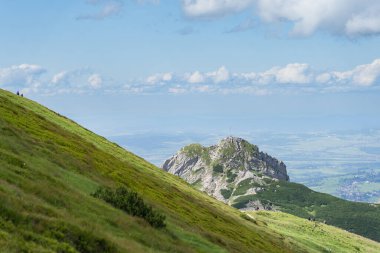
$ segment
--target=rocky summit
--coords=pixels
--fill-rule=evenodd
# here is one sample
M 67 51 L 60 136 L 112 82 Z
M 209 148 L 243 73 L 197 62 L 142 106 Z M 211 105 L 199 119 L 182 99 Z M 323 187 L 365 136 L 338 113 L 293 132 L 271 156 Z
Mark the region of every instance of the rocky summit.
M 194 186 L 221 201 L 230 204 L 236 199 L 243 196 L 255 194 L 263 189 L 268 185 L 275 181 L 289 181 L 285 164 L 265 153 L 260 151 L 258 147 L 241 138 L 231 137 L 227 137 L 215 145 L 208 147 L 204 147 L 199 144 L 192 144 L 185 147 L 172 157 L 164 162 L 162 168 L 166 171 L 179 176 Z

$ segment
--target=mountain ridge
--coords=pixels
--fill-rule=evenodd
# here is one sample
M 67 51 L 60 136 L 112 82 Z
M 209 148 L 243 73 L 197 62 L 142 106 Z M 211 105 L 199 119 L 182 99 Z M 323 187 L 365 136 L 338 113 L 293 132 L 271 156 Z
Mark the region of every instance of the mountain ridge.
M 235 196 L 240 196 L 254 193 L 264 185 L 264 180 L 280 180 L 289 181 L 289 177 L 286 169 L 286 165 L 282 162 L 264 152 L 260 151 L 258 147 L 241 138 L 230 136 L 219 141 L 218 144 L 208 147 L 204 147 L 199 144 L 191 144 L 182 148 L 173 156 L 165 161 L 162 167 L 165 171 L 181 177 L 191 184 L 196 186 L 197 188 L 226 203 L 232 202 Z

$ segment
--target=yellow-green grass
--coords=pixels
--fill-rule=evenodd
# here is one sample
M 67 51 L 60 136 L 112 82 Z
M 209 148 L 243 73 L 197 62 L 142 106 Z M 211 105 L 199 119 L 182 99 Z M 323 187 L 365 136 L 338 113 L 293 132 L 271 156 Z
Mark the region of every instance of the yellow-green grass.
M 247 212 L 248 215 L 254 219 L 257 223 L 267 225 L 269 229 L 281 234 L 288 245 L 297 245 L 297 251 L 300 247 L 305 252 L 315 253 L 320 252 L 331 252 L 350 253 L 357 252 L 374 253 L 379 252 L 378 243 L 362 237 L 323 223 L 300 218 L 286 213 L 280 212 L 259 211 L 257 212 Z
M 274 232 L 266 226 L 252 222 L 241 216 L 241 212 L 222 203 L 198 191 L 182 180 L 159 169 L 153 165 L 99 136 L 81 127 L 77 124 L 34 102 L 0 89 L 0 252 L 102 252 L 106 250 L 119 252 L 301 252 L 303 245 L 289 245 L 281 234 Z M 167 229 L 154 229 L 142 219 L 130 216 L 98 199 L 90 196 L 100 185 L 114 187 L 124 185 L 139 193 L 145 201 L 167 217 Z M 361 240 L 357 245 L 366 245 L 369 240 Z
M 277 210 L 292 214 L 302 218 L 307 218 L 311 216 L 320 221 L 326 220 L 329 224 L 380 242 L 380 206 L 374 204 L 355 202 L 340 199 L 327 194 L 316 192 L 303 185 L 290 182 L 278 181 L 267 185 L 264 190 L 254 195 L 248 195 L 237 198 L 233 206 L 241 208 L 245 206 L 251 201 L 259 200 L 263 204 L 276 206 Z

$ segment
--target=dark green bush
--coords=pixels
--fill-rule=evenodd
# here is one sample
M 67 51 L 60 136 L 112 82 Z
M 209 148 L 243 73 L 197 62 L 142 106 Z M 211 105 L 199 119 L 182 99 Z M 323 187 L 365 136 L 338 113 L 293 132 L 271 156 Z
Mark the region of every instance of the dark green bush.
M 220 191 L 223 197 L 226 199 L 230 198 L 230 197 L 232 193 L 232 189 L 221 189 Z
M 143 199 L 135 192 L 131 190 L 124 187 L 120 187 L 115 190 L 105 187 L 101 187 L 96 190 L 97 191 L 91 195 L 103 200 L 115 207 L 122 210 L 128 214 L 135 216 L 140 217 L 144 219 L 152 226 L 156 228 L 162 228 L 166 226 L 165 222 L 166 216 L 152 209 L 152 207 L 144 203 Z
M 228 171 L 227 172 L 227 183 L 231 183 L 236 179 L 237 175 L 237 174 L 233 172 L 235 171 L 230 170 Z
M 213 164 L 213 171 L 216 173 L 223 173 L 223 165 L 219 164 L 215 164 L 214 166 Z

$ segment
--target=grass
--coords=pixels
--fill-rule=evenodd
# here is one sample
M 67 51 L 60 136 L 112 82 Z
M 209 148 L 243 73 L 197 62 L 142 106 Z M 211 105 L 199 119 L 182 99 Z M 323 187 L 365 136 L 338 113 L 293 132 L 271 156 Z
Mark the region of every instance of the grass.
M 247 212 L 247 214 L 254 219 L 256 223 L 265 224 L 271 229 L 281 234 L 288 245 L 295 245 L 300 246 L 303 251 L 312 253 L 325 252 L 338 252 L 345 253 L 360 252 L 373 253 L 378 252 L 377 245 L 368 239 L 366 244 L 357 243 L 367 239 L 361 237 L 322 223 L 310 221 L 286 213 L 278 212 L 258 211 L 260 212 Z
M 260 191 L 255 195 L 250 195 L 238 197 L 235 201 L 234 206 L 238 208 L 244 208 L 248 201 L 259 200 L 264 204 L 272 204 L 280 208 L 280 210 L 300 217 L 307 218 L 314 215 L 317 220 L 321 221 L 325 220 L 329 224 L 342 228 L 346 230 L 375 240 L 380 241 L 380 206 L 366 203 L 352 202 L 340 199 L 327 194 L 316 192 L 302 185 L 282 181 L 274 183 L 273 181 L 264 191 Z
M 71 121 L 34 102 L 0 90 L 0 248 L 0 252 L 242 252 L 302 252 L 301 247 L 287 244 L 280 234 L 261 224 L 257 224 L 241 216 L 241 212 L 218 201 L 195 189 L 179 178 L 163 171 L 142 159 Z M 166 229 L 154 229 L 142 218 L 129 215 L 107 203 L 90 195 L 99 187 L 114 187 L 126 187 L 138 193 L 145 202 L 166 216 Z M 367 240 L 359 240 L 358 245 L 369 245 Z

